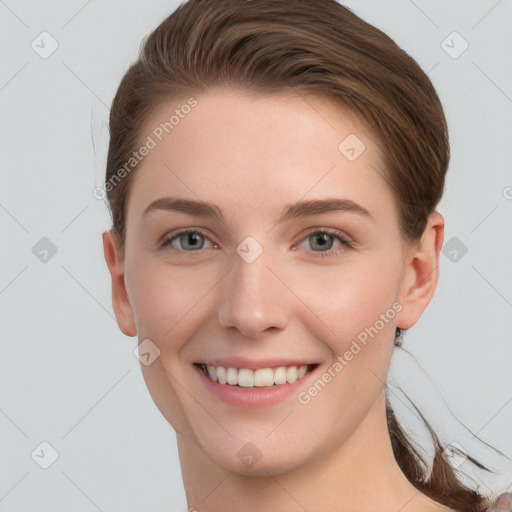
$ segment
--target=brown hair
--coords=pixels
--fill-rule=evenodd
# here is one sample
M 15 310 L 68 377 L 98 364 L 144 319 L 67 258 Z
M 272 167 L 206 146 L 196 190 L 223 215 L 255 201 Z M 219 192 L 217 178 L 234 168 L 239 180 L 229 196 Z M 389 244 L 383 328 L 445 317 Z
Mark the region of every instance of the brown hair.
M 113 102 L 110 117 L 110 142 L 106 172 L 107 194 L 113 222 L 113 231 L 124 251 L 126 208 L 134 172 L 123 172 L 123 180 L 114 180 L 145 136 L 141 131 L 152 112 L 165 100 L 183 98 L 212 86 L 233 86 L 264 95 L 300 92 L 310 92 L 328 97 L 348 108 L 362 118 L 382 149 L 385 160 L 385 177 L 398 206 L 400 227 L 404 240 L 417 241 L 423 233 L 429 214 L 433 212 L 442 196 L 449 159 L 449 143 L 447 125 L 440 101 L 432 83 L 416 62 L 381 31 L 364 21 L 334 0 L 190 0 L 182 4 L 146 38 L 138 59 L 124 75 Z M 434 432 L 425 420 L 434 441 L 435 456 L 430 477 L 425 476 L 420 455 L 403 432 L 388 402 L 387 407 L 388 427 L 395 457 L 402 471 L 416 488 L 439 503 L 464 512 L 482 512 L 490 505 L 487 499 L 466 487 L 458 480 L 452 467 L 442 455 L 442 448 Z M 395 344 L 401 345 L 401 331 L 397 328 Z

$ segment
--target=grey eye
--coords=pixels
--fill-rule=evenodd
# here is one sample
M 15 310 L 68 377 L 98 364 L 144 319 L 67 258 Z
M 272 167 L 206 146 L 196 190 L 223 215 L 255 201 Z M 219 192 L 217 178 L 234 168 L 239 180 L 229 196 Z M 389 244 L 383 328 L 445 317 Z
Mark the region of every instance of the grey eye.
M 311 248 L 316 251 L 328 250 L 332 248 L 333 244 L 333 236 L 327 233 L 317 233 L 309 236 L 310 244 Z
M 173 242 L 178 240 L 181 247 L 180 248 L 184 250 L 198 250 L 203 248 L 205 241 L 205 237 L 198 233 L 192 232 L 184 233 L 175 238 Z

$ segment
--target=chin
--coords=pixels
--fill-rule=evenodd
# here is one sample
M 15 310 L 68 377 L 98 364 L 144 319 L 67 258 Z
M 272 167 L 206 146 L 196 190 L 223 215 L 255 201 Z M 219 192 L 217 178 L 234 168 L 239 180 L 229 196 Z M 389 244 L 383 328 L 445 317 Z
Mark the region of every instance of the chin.
M 291 446 L 288 452 L 284 450 L 279 451 L 273 450 L 271 453 L 253 452 L 251 461 L 251 449 L 246 449 L 245 453 L 239 453 L 248 445 L 244 445 L 241 449 L 234 452 L 230 449 L 228 453 L 220 453 L 208 454 L 211 459 L 219 466 L 223 467 L 227 471 L 246 476 L 261 476 L 278 475 L 286 473 L 299 467 L 306 461 L 297 459 L 297 449 Z

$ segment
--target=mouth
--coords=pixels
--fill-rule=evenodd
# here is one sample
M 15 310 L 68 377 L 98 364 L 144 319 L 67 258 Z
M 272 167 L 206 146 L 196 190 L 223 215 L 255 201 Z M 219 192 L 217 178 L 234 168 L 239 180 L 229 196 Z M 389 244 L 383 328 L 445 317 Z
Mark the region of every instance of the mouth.
M 284 386 L 294 383 L 302 379 L 319 365 L 317 363 L 261 368 L 254 369 L 207 365 L 202 363 L 193 363 L 196 367 L 200 368 L 208 379 L 222 385 L 246 388 L 264 388 Z

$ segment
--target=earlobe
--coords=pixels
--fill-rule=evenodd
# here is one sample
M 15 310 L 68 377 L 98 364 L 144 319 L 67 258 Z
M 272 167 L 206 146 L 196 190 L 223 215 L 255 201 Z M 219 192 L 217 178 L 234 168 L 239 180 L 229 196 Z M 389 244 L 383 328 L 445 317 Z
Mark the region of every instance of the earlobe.
M 122 255 L 122 251 L 118 243 L 116 235 L 110 230 L 102 233 L 104 253 L 105 260 L 107 264 L 111 277 L 112 285 L 112 304 L 118 325 L 121 331 L 126 335 L 132 337 L 137 335 L 137 330 L 131 305 L 129 301 L 124 278 L 124 264 Z
M 399 298 L 402 308 L 397 317 L 397 326 L 405 330 L 416 324 L 432 299 L 436 289 L 439 276 L 439 259 L 444 237 L 444 218 L 437 212 L 433 212 L 429 217 L 422 238 L 411 251 L 405 263 Z

